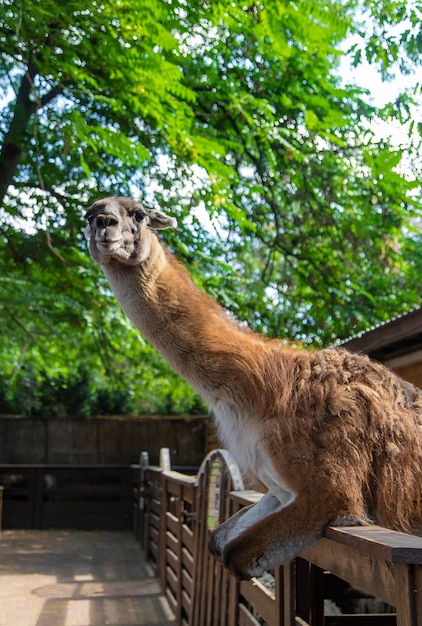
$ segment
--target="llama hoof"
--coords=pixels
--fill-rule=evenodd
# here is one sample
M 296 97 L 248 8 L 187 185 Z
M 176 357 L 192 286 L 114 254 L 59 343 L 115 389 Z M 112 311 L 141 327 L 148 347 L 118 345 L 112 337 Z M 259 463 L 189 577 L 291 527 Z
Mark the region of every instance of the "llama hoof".
M 239 580 L 249 580 L 253 577 L 261 575 L 265 571 L 264 558 L 263 554 L 256 556 L 250 555 L 248 551 L 241 550 L 234 540 L 226 546 L 223 555 L 223 562 L 225 567 Z

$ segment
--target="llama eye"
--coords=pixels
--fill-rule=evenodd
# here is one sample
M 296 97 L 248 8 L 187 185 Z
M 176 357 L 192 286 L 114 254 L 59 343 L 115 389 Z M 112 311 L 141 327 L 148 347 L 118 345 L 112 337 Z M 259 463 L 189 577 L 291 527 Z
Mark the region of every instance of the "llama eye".
M 85 216 L 88 222 L 89 223 L 91 224 L 94 218 L 94 214 L 91 212 L 90 212 L 85 215 L 87 216 Z
M 145 217 L 147 215 L 143 212 L 141 211 L 139 211 L 135 213 L 135 218 L 137 222 L 141 222 Z

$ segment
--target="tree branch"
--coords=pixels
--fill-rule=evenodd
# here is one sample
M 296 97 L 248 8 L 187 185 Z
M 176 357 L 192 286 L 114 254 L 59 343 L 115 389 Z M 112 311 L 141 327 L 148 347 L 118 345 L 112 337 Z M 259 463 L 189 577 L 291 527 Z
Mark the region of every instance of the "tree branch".
M 47 105 L 59 95 L 63 93 L 65 86 L 61 84 L 54 87 L 46 94 L 40 99 L 37 102 L 37 109 L 40 109 Z

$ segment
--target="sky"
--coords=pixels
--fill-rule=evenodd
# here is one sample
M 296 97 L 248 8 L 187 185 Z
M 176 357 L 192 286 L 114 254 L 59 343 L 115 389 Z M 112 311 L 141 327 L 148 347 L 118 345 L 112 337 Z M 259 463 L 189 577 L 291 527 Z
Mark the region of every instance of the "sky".
M 346 59 L 344 65 L 344 77 L 347 77 L 347 81 L 369 90 L 368 101 L 379 108 L 396 99 L 399 94 L 405 90 L 413 90 L 417 81 L 416 76 L 413 74 L 406 76 L 401 75 L 389 82 L 383 82 L 376 68 L 364 62 L 357 68 L 349 68 Z M 380 120 L 374 122 L 372 127 L 375 133 L 376 139 L 391 139 L 393 145 L 400 145 L 409 141 L 409 125 L 401 125 L 397 120 L 388 122 Z M 417 108 L 419 112 L 419 120 L 422 116 L 422 105 Z
M 415 87 L 419 84 L 419 94 L 417 98 L 418 105 L 414 108 L 413 119 L 422 123 L 422 74 L 420 66 L 407 75 L 400 72 L 398 65 L 389 69 L 390 73 L 395 71 L 395 78 L 383 82 L 380 73 L 375 64 L 371 65 L 365 60 L 363 51 L 361 61 L 357 67 L 352 67 L 351 56 L 346 54 L 340 58 L 339 74 L 346 83 L 365 88 L 369 91 L 368 101 L 376 107 L 381 108 L 385 105 L 394 101 L 400 93 L 406 92 L 414 94 Z M 397 121 L 388 123 L 379 121 L 374 124 L 373 128 L 377 139 L 390 138 L 393 144 L 398 145 L 409 141 L 409 125 L 403 127 Z M 406 28 L 414 30 L 410 23 L 404 21 L 389 29 L 389 33 L 399 38 L 401 34 Z M 362 41 L 358 35 L 352 35 L 343 42 L 342 48 L 345 52 L 355 44 L 362 48 Z M 420 143 L 421 139 L 415 130 L 413 138 L 414 143 Z M 362 15 L 362 29 L 365 29 L 365 19 Z

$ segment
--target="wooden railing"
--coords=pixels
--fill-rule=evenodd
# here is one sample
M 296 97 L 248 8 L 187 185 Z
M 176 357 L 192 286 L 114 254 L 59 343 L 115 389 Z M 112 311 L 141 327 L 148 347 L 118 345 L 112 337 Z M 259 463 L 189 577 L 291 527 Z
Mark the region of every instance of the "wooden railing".
M 260 494 L 244 490 L 237 469 L 225 451 L 213 451 L 205 460 L 196 477 L 146 466 L 142 470 L 140 507 L 136 532 L 146 555 L 161 581 L 163 589 L 180 625 L 189 626 L 301 626 L 381 625 L 422 626 L 422 539 L 377 527 L 327 528 L 323 538 L 292 562 L 249 582 L 240 582 L 233 577 L 208 553 L 207 546 L 212 528 L 243 506 L 257 500 Z M 367 614 L 367 607 L 358 614 L 351 614 L 350 605 L 360 606 L 364 601 L 375 613 Z

